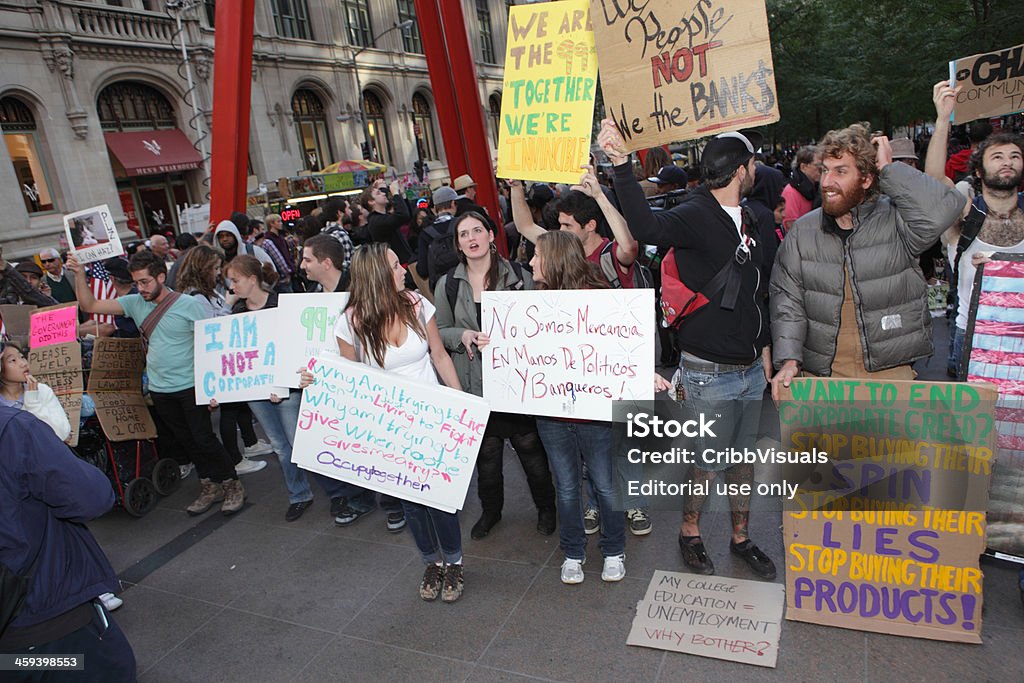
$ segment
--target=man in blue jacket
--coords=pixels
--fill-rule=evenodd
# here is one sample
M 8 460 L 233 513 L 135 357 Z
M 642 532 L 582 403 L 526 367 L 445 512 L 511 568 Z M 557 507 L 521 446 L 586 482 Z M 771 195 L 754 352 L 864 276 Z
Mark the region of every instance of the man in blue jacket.
M 114 494 L 105 476 L 95 467 L 79 459 L 55 436 L 54 431 L 29 413 L 12 408 L 0 407 L 0 563 L 21 576 L 32 575 L 27 597 L 18 614 L 0 636 L 0 653 L 16 653 L 34 657 L 84 655 L 84 671 L 77 672 L 75 680 L 110 683 L 136 681 L 136 664 L 131 645 L 96 596 L 120 590 L 111 565 L 84 523 L 107 512 L 114 504 Z M 41 681 L 60 676 L 61 672 L 25 671 L 26 680 Z

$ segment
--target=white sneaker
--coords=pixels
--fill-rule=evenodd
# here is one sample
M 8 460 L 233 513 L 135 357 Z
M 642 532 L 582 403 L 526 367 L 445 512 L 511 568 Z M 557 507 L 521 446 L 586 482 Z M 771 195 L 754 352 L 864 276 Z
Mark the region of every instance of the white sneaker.
M 579 584 L 583 582 L 585 577 L 582 568 L 585 563 L 585 559 L 579 559 L 565 558 L 561 567 L 561 581 L 565 584 Z
M 180 474 L 180 479 L 183 480 L 187 478 L 194 470 L 194 464 L 190 462 L 189 464 L 179 466 Z
M 248 458 L 270 454 L 274 452 L 271 444 L 262 439 L 258 439 L 254 445 L 244 447 L 242 454 L 244 458 Z
M 117 609 L 123 605 L 123 600 L 112 593 L 107 592 L 97 597 L 103 604 L 106 610 L 111 612 Z
M 267 464 L 265 461 L 251 460 L 244 458 L 239 464 L 234 467 L 237 475 L 247 474 L 257 472 L 265 468 Z
M 601 577 L 603 581 L 610 582 L 616 582 L 622 580 L 626 574 L 624 562 L 624 553 L 623 555 L 611 556 L 605 557 Z

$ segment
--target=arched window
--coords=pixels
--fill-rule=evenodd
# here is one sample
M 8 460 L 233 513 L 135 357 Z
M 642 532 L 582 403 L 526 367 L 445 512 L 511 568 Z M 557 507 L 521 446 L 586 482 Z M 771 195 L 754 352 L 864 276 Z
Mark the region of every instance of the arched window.
M 13 97 L 5 97 L 0 100 L 0 126 L 26 208 L 29 214 L 50 211 L 54 209 L 41 157 L 39 153 L 36 123 L 32 112 L 27 105 L 20 100 Z
M 370 144 L 373 155 L 373 161 L 391 165 L 391 159 L 389 137 L 385 116 L 384 107 L 378 95 L 368 89 L 364 94 L 364 109 L 366 117 Z
M 419 159 L 424 160 L 430 160 L 439 159 L 436 146 L 433 125 L 431 108 L 425 97 L 419 93 L 415 93 L 412 98 L 414 135 L 416 142 Z
M 136 129 L 146 130 L 172 128 L 176 126 L 174 108 L 165 96 L 156 89 L 144 83 L 131 81 L 122 81 L 108 86 L 101 91 L 97 99 L 97 105 L 102 129 L 108 131 L 120 131 Z
M 495 93 L 490 96 L 488 101 L 489 105 L 489 116 L 491 124 L 491 129 L 495 147 L 497 150 L 499 137 L 501 109 L 501 94 Z
M 303 166 L 306 170 L 317 171 L 333 162 L 333 153 L 330 143 L 326 113 L 322 100 L 315 92 L 309 89 L 298 89 L 293 96 L 291 103 L 293 116 L 299 139 L 299 145 L 303 155 Z

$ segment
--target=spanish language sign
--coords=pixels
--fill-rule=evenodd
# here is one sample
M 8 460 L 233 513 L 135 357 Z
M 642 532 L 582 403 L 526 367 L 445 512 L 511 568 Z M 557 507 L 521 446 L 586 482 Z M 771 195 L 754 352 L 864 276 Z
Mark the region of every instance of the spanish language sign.
M 77 304 L 61 305 L 36 309 L 30 316 L 30 348 L 36 348 L 49 345 L 76 342 L 78 338 L 78 313 Z
M 279 386 L 297 388 L 299 384 L 299 369 L 307 366 L 311 358 L 339 357 L 337 340 L 333 332 L 337 317 L 348 301 L 348 293 L 309 293 L 305 294 L 285 294 L 280 296 L 278 306 L 278 331 L 287 338 L 287 343 L 280 343 L 277 350 L 279 358 L 274 382 Z
M 99 338 L 95 341 L 92 364 L 87 391 L 95 402 L 97 418 L 106 437 L 114 442 L 153 438 L 157 436 L 156 427 L 142 394 L 142 375 L 145 365 L 145 354 L 141 339 Z
M 959 642 L 981 642 L 982 574 L 977 560 L 985 547 L 985 518 L 996 433 L 994 427 L 995 386 L 984 384 L 938 383 L 861 379 L 797 378 L 780 405 L 784 448 L 789 444 L 827 451 L 831 461 L 810 470 L 783 519 L 787 572 L 787 618 L 847 628 Z
M 626 644 L 674 651 L 774 668 L 777 660 L 784 598 L 782 585 L 720 577 L 708 577 L 656 570 L 643 600 L 639 602 Z
M 974 120 L 1015 113 L 1024 110 L 1024 44 L 1013 47 L 954 60 L 949 63 L 951 86 L 962 86 L 957 96 L 953 114 L 953 124 L 967 123 Z
M 588 0 L 563 0 L 510 7 L 509 24 L 499 131 L 497 174 L 502 177 L 576 184 L 589 157 L 597 76 L 597 63 Z
M 124 251 L 108 206 L 102 205 L 73 213 L 64 216 L 65 231 L 68 244 L 81 263 L 88 263 L 122 255 Z
M 998 452 L 992 467 L 992 481 L 987 521 L 987 546 L 994 552 L 1024 558 L 1024 458 L 1024 262 L 1011 255 L 997 255 L 977 272 L 963 354 L 968 363 L 967 371 L 968 381 L 987 381 L 997 386 L 999 394 L 996 411 L 996 430 L 998 434 Z
M 272 393 L 287 398 L 288 389 L 274 386 L 277 358 L 278 339 L 287 338 L 287 332 L 279 327 L 277 309 L 270 309 L 196 321 L 194 328 L 195 360 L 195 399 L 197 405 L 209 405 L 212 400 L 222 403 L 269 399 Z
M 293 448 L 293 462 L 302 468 L 367 488 L 448 512 L 462 509 L 489 414 L 487 403 L 473 395 L 439 386 L 425 384 L 337 357 L 313 359 L 309 364 L 315 383 L 304 390 Z
M 613 400 L 653 400 L 654 367 L 654 292 L 650 289 L 618 289 L 614 290 L 551 290 L 508 292 L 485 291 L 482 296 L 481 329 L 490 336 L 490 343 L 481 350 L 483 369 L 483 393 L 494 411 L 606 421 L 612 420 Z
M 682 3 L 672 0 L 651 0 L 642 3 L 613 0 L 590 0 L 596 46 L 600 61 L 602 94 L 608 116 L 614 119 L 630 151 L 776 122 L 780 119 L 764 0 L 699 0 Z
M 31 374 L 40 382 L 47 384 L 53 390 L 68 418 L 72 430 L 67 444 L 73 446 L 78 444 L 83 386 L 81 344 L 75 341 L 48 345 L 31 349 L 28 356 Z

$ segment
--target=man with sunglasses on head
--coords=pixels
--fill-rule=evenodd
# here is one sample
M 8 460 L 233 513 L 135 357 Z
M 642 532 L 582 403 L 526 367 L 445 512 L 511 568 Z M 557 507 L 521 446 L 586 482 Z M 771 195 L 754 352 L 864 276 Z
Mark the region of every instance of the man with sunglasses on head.
M 684 320 L 675 330 L 677 345 L 681 351 L 679 376 L 687 398 L 697 402 L 725 402 L 732 407 L 736 400 L 750 400 L 734 419 L 720 421 L 730 427 L 735 448 L 752 447 L 759 413 L 758 407 L 771 373 L 768 316 L 764 305 L 771 265 L 766 259 L 755 216 L 740 204 L 755 184 L 755 153 L 762 139 L 757 133 L 724 133 L 708 141 L 700 161 L 704 184 L 690 193 L 690 199 L 662 212 L 653 213 L 633 173 L 623 138 L 612 119 L 604 120 L 597 141 L 614 166 L 614 187 L 631 233 L 640 243 L 673 249 L 681 282 L 694 293 L 703 293 L 709 302 Z M 678 543 L 685 563 L 694 573 L 714 574 L 714 565 L 704 545 L 698 523 L 712 483 L 722 471 L 728 483 L 741 492 L 753 483 L 753 466 L 697 457 L 690 477 L 691 493 L 685 500 Z M 777 575 L 773 561 L 750 540 L 748 532 L 750 494 L 729 495 L 732 514 L 732 552 L 742 558 L 758 576 L 771 580 Z

